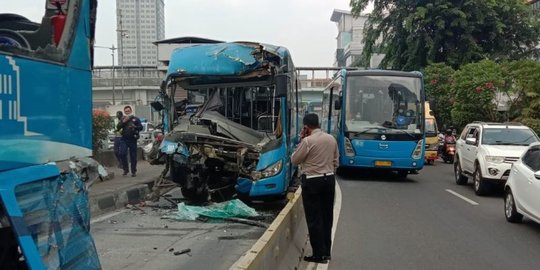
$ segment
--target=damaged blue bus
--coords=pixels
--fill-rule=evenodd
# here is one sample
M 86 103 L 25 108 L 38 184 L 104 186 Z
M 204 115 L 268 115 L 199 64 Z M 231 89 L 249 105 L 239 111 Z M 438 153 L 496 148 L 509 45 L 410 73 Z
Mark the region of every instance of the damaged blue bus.
M 223 201 L 235 196 L 252 200 L 283 197 L 286 193 L 295 173 L 290 161 L 290 156 L 298 140 L 299 126 L 298 105 L 298 87 L 295 70 L 290 54 L 286 48 L 264 44 L 247 42 L 233 42 L 198 45 L 177 49 L 172 53 L 167 76 L 162 86 L 162 99 L 165 104 L 157 105 L 165 110 L 171 130 L 167 133 L 161 147 L 161 151 L 167 153 L 172 180 L 181 186 L 183 195 L 188 199 L 198 201 Z M 176 118 L 174 110 L 174 99 L 176 91 L 188 91 L 188 103 L 194 103 L 190 98 L 203 96 L 205 101 L 194 115 Z
M 94 242 L 90 234 L 90 211 L 88 203 L 87 186 L 90 180 L 97 178 L 99 167 L 97 163 L 90 159 L 92 146 L 92 90 L 91 86 L 92 50 L 97 0 L 66 0 L 60 1 L 35 0 L 25 1 L 23 10 L 43 15 L 38 23 L 13 10 L 2 10 L 0 14 L 0 269 L 101 269 Z

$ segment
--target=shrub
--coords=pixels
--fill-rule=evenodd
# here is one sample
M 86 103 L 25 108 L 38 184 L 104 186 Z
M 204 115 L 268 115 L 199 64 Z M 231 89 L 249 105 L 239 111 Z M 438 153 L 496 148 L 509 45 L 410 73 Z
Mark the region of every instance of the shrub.
M 93 118 L 92 131 L 92 142 L 94 155 L 101 149 L 105 147 L 104 143 L 108 137 L 108 132 L 113 126 L 113 121 L 110 115 L 105 111 L 97 109 L 94 109 L 92 114 Z

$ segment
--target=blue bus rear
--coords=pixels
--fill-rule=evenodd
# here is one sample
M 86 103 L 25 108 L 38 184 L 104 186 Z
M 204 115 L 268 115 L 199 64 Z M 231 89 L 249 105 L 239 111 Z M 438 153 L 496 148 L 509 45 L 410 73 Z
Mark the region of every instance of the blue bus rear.
M 424 102 L 425 98 L 422 75 L 418 72 L 408 72 L 377 70 L 342 70 L 325 90 L 323 100 L 323 128 L 337 137 L 340 154 L 340 167 L 365 168 L 397 171 L 400 176 L 406 176 L 409 171 L 422 169 L 424 162 Z
M 88 158 L 92 153 L 92 91 L 91 84 L 92 48 L 97 2 L 89 0 L 65 0 L 58 6 L 47 0 L 35 0 L 26 2 L 25 10 L 44 11 L 43 16 L 39 22 L 35 22 L 11 10 L 0 15 L 0 243 L 0 269 L 101 269 L 90 230 L 90 213 L 86 186 L 90 178 L 96 177 L 97 163 Z
M 217 201 L 226 200 L 236 195 L 251 199 L 265 198 L 285 195 L 294 173 L 294 169 L 289 159 L 298 138 L 298 96 L 295 70 L 289 52 L 284 48 L 265 44 L 241 42 L 200 45 L 177 49 L 172 53 L 168 74 L 161 93 L 161 100 L 165 103 L 173 97 L 178 89 L 188 90 L 188 103 L 197 102 L 189 98 L 204 96 L 204 102 L 196 113 L 178 118 L 169 117 L 172 129 L 167 133 L 161 147 L 163 152 L 169 156 L 172 180 L 181 186 L 184 197 L 193 200 L 201 201 L 212 200 Z M 163 106 L 165 115 L 173 115 L 172 106 Z

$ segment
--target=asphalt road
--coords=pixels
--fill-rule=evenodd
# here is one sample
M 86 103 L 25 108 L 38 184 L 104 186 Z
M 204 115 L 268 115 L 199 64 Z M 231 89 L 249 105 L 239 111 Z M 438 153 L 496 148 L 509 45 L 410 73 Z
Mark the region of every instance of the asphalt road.
M 165 270 L 182 269 L 229 269 L 260 237 L 265 232 L 266 228 L 217 220 L 199 221 L 179 221 L 161 218 L 175 209 L 137 206 L 103 216 L 94 220 L 91 228 L 103 269 L 161 269 Z M 253 205 L 264 218 L 258 222 L 269 225 L 282 207 L 283 203 L 273 203 L 275 204 Z M 191 249 L 188 253 L 175 255 L 174 252 L 181 251 L 185 249 Z M 168 202 L 162 199 L 158 205 L 165 206 L 172 206 Z M 178 189 L 175 196 L 180 196 Z
M 407 180 L 394 180 L 386 174 L 375 174 L 362 171 L 352 171 L 339 178 L 339 184 L 343 193 L 340 218 L 337 228 L 329 269 L 485 269 L 539 269 L 540 247 L 540 225 L 525 218 L 523 224 L 510 224 L 505 219 L 503 209 L 503 192 L 485 197 L 476 197 L 470 183 L 466 186 L 457 186 L 453 180 L 453 165 L 436 162 L 434 166 L 427 166 L 417 175 L 409 175 Z M 473 201 L 468 201 L 451 193 L 454 192 Z

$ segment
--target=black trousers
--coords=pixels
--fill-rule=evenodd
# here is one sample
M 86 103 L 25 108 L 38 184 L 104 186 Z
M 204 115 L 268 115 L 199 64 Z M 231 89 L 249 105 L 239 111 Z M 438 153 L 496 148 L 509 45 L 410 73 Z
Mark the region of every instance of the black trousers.
M 129 171 L 128 156 L 129 154 L 129 162 L 131 166 L 131 174 L 135 174 L 137 170 L 136 168 L 137 164 L 137 141 L 135 140 L 126 140 L 122 138 L 120 146 L 120 154 L 122 161 L 122 167 L 124 171 L 124 173 L 128 173 Z
M 331 256 L 331 249 L 332 241 L 331 237 L 333 221 L 333 211 L 335 192 L 335 179 L 333 174 L 328 176 L 306 179 L 302 176 L 302 197 L 306 219 L 310 241 L 313 252 L 313 256 Z

